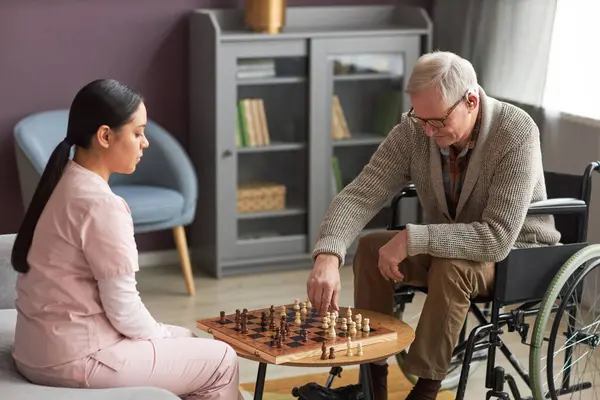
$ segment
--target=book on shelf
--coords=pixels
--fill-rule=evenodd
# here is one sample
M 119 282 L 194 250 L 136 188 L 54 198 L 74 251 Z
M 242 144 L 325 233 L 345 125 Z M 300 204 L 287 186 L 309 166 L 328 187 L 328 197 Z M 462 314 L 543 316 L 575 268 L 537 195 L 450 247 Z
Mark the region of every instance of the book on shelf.
M 377 109 L 375 119 L 375 133 L 385 136 L 393 129 L 393 127 L 399 123 L 402 110 L 402 93 L 398 91 L 391 91 L 391 90 L 383 93 L 377 101 Z
M 270 137 L 263 99 L 256 98 L 243 99 L 238 101 L 236 131 L 236 145 L 238 148 L 243 147 L 251 147 L 268 146 L 270 143 Z
M 332 134 L 334 140 L 347 139 L 351 137 L 346 118 L 338 96 L 334 94 L 332 101 Z
M 344 187 L 342 179 L 341 172 L 339 164 L 339 160 L 337 156 L 332 156 L 332 168 L 331 172 L 332 180 L 332 190 L 334 195 L 337 195 Z
M 240 79 L 265 78 L 276 77 L 276 72 L 275 61 L 271 59 L 248 59 L 239 61 L 237 67 L 237 78 Z

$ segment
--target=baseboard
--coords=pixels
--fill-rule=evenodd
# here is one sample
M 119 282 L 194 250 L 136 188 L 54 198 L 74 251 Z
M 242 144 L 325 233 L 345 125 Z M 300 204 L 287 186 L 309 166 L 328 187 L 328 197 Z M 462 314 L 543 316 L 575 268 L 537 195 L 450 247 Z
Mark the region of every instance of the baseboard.
M 177 250 L 173 249 L 173 250 L 150 251 L 140 252 L 139 255 L 139 264 L 140 268 L 153 267 L 161 266 L 179 264 L 179 256 Z

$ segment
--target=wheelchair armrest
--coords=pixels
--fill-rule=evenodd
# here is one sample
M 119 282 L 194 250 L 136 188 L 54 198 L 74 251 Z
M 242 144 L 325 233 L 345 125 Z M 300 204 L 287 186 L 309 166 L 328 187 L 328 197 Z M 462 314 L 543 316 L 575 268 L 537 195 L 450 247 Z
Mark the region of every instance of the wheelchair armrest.
M 409 183 L 402 189 L 403 190 L 396 195 L 395 195 L 391 201 L 390 205 L 391 205 L 392 209 L 397 209 L 398 204 L 402 198 L 412 198 L 417 197 L 417 192 L 414 184 L 413 183 Z
M 583 213 L 587 211 L 587 204 L 583 200 L 572 198 L 556 198 L 535 202 L 530 204 L 527 214 L 529 215 L 558 214 L 568 214 Z
M 404 198 L 414 198 L 418 196 L 415 185 L 413 183 L 409 183 L 403 187 L 403 188 L 398 194 L 393 197 L 390 203 L 390 211 L 388 225 L 388 229 L 393 229 L 395 226 L 399 211 L 398 208 L 400 200 Z

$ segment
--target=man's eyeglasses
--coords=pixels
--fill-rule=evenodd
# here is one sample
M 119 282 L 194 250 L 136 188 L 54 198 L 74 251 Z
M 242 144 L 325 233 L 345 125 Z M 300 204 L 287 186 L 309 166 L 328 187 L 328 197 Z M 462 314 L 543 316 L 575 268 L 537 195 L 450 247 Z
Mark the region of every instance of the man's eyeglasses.
M 444 117 L 440 118 L 425 119 L 418 117 L 414 114 L 414 110 L 412 106 L 409 111 L 408 116 L 414 123 L 424 126 L 428 123 L 432 126 L 437 128 L 441 128 L 445 127 L 445 121 L 456 107 L 457 107 L 464 98 L 463 96 L 450 108 Z M 467 91 L 465 95 L 469 92 Z

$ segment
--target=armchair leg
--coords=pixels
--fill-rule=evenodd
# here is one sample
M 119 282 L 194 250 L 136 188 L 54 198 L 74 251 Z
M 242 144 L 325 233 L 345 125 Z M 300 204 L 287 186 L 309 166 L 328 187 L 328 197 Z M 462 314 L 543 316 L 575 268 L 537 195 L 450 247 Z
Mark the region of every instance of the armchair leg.
M 178 251 L 181 265 L 188 293 L 191 296 L 195 295 L 195 287 L 189 253 L 185 230 L 183 226 L 178 226 L 173 228 L 173 232 L 175 241 Z

